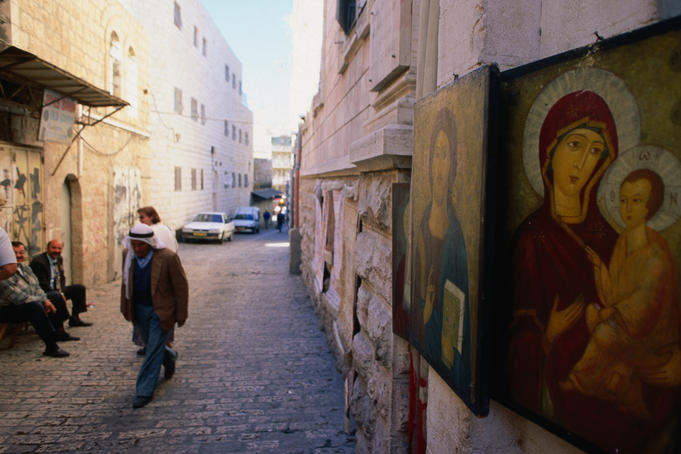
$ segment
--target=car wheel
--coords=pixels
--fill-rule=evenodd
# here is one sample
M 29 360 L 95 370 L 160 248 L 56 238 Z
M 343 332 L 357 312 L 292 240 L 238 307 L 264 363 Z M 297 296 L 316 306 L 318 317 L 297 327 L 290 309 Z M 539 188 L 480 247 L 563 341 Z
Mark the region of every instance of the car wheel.
M 228 236 L 227 241 L 231 242 L 232 241 L 233 233 L 232 233 Z
M 222 232 L 220 236 L 218 241 L 219 241 L 220 244 L 223 244 L 225 239 L 224 236 L 224 232 Z

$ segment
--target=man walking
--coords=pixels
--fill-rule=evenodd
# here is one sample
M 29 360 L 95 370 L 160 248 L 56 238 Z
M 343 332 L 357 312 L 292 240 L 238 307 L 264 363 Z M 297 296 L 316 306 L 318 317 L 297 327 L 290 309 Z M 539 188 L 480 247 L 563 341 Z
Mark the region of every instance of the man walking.
M 126 320 L 136 323 L 146 347 L 145 356 L 137 378 L 136 396 L 131 407 L 139 408 L 148 404 L 152 399 L 162 363 L 165 378 L 170 379 L 174 374 L 177 355 L 173 350 L 166 346 L 167 333 L 176 323 L 179 328 L 185 323 L 188 315 L 188 285 L 184 270 L 178 256 L 167 248 L 155 235 L 151 227 L 144 224 L 137 224 L 131 228 L 122 244 L 127 248 L 123 268 L 123 280 L 121 292 L 121 312 Z
M 57 239 L 53 239 L 47 243 L 47 251 L 38 255 L 31 260 L 30 266 L 37 277 L 44 292 L 48 294 L 53 291 L 60 292 L 65 301 L 69 299 L 72 301 L 72 311 L 69 322 L 69 326 L 74 327 L 83 327 L 90 326 L 93 324 L 80 319 L 80 314 L 87 311 L 86 300 L 86 288 L 80 284 L 66 285 L 65 276 L 63 266 L 63 259 L 61 255 L 63 248 L 63 243 Z

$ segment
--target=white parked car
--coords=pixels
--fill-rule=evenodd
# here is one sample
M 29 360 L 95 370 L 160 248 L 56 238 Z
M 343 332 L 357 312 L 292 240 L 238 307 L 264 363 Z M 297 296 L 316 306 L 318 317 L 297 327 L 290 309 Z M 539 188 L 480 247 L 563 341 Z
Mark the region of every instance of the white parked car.
M 250 206 L 248 207 L 240 207 L 236 210 L 233 221 L 237 232 L 241 232 L 249 230 L 254 233 L 258 233 L 260 229 L 260 213 L 259 208 Z
M 225 213 L 217 212 L 202 212 L 194 216 L 193 220 L 182 228 L 182 238 L 184 241 L 195 240 L 216 240 L 222 242 L 225 240 L 231 241 L 235 230 L 234 223 L 229 219 Z

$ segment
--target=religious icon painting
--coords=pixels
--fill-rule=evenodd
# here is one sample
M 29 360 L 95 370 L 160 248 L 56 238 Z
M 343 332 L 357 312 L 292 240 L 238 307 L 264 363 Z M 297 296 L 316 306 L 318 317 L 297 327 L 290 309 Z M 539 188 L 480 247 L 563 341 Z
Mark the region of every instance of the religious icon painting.
M 484 309 L 481 303 L 483 297 L 480 283 L 483 279 L 484 231 L 487 129 L 489 112 L 488 108 L 492 68 L 484 67 L 458 80 L 418 102 L 415 109 L 414 142 L 411 191 L 411 235 L 409 319 L 409 340 L 431 366 L 474 413 L 484 415 L 489 410 L 483 364 Z
M 491 297 L 494 324 L 492 397 L 586 450 L 609 452 L 678 452 L 681 412 L 681 303 L 679 288 L 681 258 L 681 23 L 679 18 L 499 74 L 498 154 L 503 163 L 496 194 L 502 212 L 495 238 L 495 277 L 498 293 Z
M 392 188 L 392 202 L 393 208 L 392 217 L 393 233 L 392 237 L 393 243 L 392 251 L 393 275 L 393 333 L 408 340 L 408 322 L 410 294 L 410 277 L 407 272 L 409 268 L 409 238 L 410 232 L 409 225 L 409 205 L 410 185 L 406 183 L 393 183 Z

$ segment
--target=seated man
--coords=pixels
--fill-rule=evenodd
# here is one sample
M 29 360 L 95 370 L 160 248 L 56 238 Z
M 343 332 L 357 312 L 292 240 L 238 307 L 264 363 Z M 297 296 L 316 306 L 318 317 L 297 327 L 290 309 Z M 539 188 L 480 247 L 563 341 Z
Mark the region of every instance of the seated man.
M 11 242 L 17 261 L 17 272 L 8 279 L 0 281 L 0 321 L 12 323 L 30 321 L 47 347 L 43 355 L 55 357 L 64 357 L 70 354 L 57 346 L 56 341 L 72 341 L 80 339 L 68 334 L 63 327 L 63 322 L 69 317 L 65 302 L 57 291 L 51 294 L 52 302 L 39 286 L 38 280 L 28 265 L 22 263 L 25 257 L 25 248 L 22 242 Z
M 72 313 L 69 322 L 69 326 L 73 327 L 84 326 L 90 326 L 93 324 L 81 320 L 79 314 L 87 311 L 86 302 L 86 290 L 84 286 L 79 284 L 69 285 L 65 285 L 65 277 L 63 267 L 63 259 L 61 255 L 63 247 L 63 243 L 56 239 L 52 239 L 47 246 L 47 251 L 36 256 L 31 261 L 30 266 L 37 277 L 41 287 L 46 294 L 57 290 L 65 300 L 71 299 L 72 303 Z

